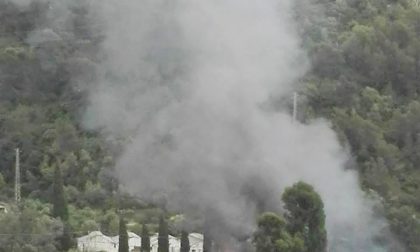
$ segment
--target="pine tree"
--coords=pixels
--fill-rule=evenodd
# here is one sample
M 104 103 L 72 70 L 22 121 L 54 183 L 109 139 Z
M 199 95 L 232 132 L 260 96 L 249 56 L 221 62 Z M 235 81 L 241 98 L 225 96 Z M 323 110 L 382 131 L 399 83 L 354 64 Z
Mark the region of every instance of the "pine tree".
M 128 237 L 128 235 L 125 222 L 123 218 L 121 217 L 120 216 L 119 231 L 119 247 L 118 252 L 129 252 Z
M 180 252 L 189 252 L 190 250 L 190 245 L 189 241 L 188 232 L 184 231 L 182 231 L 181 235 L 181 239 Z
M 299 233 L 303 235 L 305 245 L 310 252 L 325 252 L 327 243 L 327 235 L 325 227 L 325 219 L 324 206 L 320 195 L 316 192 L 312 186 L 303 182 L 299 182 L 288 188 L 287 187 L 282 197 L 285 204 L 285 208 L 288 212 L 285 216 L 288 223 L 288 228 L 291 234 L 294 235 Z
M 150 247 L 150 238 L 147 226 L 146 224 L 143 224 L 142 230 L 141 241 L 141 252 L 150 252 L 151 248 Z
M 169 246 L 168 231 L 168 227 L 166 222 L 163 217 L 162 215 L 160 218 L 159 225 L 158 244 L 158 252 L 169 252 Z
M 283 252 L 303 252 L 307 251 L 307 250 L 304 244 L 304 241 L 300 234 L 291 235 L 286 229 L 287 225 L 286 221 L 280 216 L 274 213 L 267 212 L 263 214 L 258 218 L 257 223 L 257 229 L 254 235 L 253 243 L 254 243 L 256 252 L 280 251 Z

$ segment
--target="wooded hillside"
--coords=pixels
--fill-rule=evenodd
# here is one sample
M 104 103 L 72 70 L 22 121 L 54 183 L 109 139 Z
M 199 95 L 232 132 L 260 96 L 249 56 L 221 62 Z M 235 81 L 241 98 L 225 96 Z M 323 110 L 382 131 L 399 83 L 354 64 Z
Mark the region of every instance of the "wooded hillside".
M 106 136 L 82 128 L 80 120 L 87 101 L 86 81 L 95 78 L 95 64 L 102 56 L 99 49 L 102 38 L 100 30 L 91 20 L 82 1 L 74 1 L 71 15 L 65 26 L 51 27 L 47 13 L 49 4 L 36 1 L 24 10 L 7 0 L 0 1 L 0 201 L 13 203 L 15 148 L 20 148 L 21 152 L 23 212 L 25 217 L 4 218 L 0 216 L 0 226 L 8 227 L 1 232 L 16 234 L 16 239 L 0 235 L 0 251 L 7 251 L 12 247 L 33 247 L 48 251 L 55 251 L 54 245 L 44 241 L 56 240 L 53 233 L 62 226 L 62 220 L 51 217 L 55 167 L 60 166 L 69 213 L 68 223 L 75 235 L 100 228 L 104 233 L 116 234 L 118 230 L 117 206 L 123 209 L 130 229 L 141 234 L 141 223 L 147 220 L 155 231 L 161 211 L 124 195 L 117 195 L 118 183 L 113 174 L 114 161 L 121 150 L 122 139 L 105 140 Z M 420 251 L 420 117 L 420 5 L 418 0 L 320 0 L 308 5 L 305 0 L 296 1 L 296 15 L 303 40 L 303 46 L 308 53 L 312 67 L 299 85 L 299 120 L 306 122 L 321 117 L 330 120 L 342 143 L 350 152 L 355 162 L 347 168 L 358 170 L 363 189 L 370 194 L 377 194 L 384 206 L 384 212 L 392 229 L 409 251 Z M 28 241 L 18 234 L 29 225 L 32 234 L 47 234 L 42 238 Z

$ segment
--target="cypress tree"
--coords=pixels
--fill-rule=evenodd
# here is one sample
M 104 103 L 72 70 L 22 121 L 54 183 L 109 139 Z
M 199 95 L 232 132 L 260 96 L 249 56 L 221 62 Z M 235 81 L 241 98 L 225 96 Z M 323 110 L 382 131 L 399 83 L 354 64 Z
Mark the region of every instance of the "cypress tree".
M 121 217 L 120 216 L 119 229 L 119 247 L 118 252 L 129 252 L 128 237 L 128 235 L 125 222 L 123 218 Z
M 150 247 L 150 238 L 147 226 L 146 224 L 143 224 L 142 230 L 141 241 L 141 252 L 150 252 L 151 248 Z
M 64 188 L 64 184 L 61 170 L 59 162 L 57 162 L 54 172 L 54 178 L 53 189 L 52 202 L 53 206 L 52 213 L 53 217 L 60 218 L 63 223 L 63 232 L 61 236 L 57 237 L 58 244 L 58 248 L 62 251 L 68 251 L 74 244 L 71 229 L 68 223 L 68 219 L 69 217 L 67 201 L 65 197 Z
M 63 234 L 57 238 L 59 244 L 58 247 L 60 250 L 61 251 L 67 251 L 73 247 L 75 246 L 75 242 L 72 236 L 72 231 L 69 224 L 66 222 L 64 223 L 63 224 Z
M 210 236 L 209 231 L 206 224 L 204 229 L 203 238 L 203 252 L 212 252 L 212 240 Z
M 166 222 L 163 217 L 162 215 L 160 218 L 159 224 L 158 243 L 158 252 L 169 252 L 169 246 L 168 231 L 168 227 Z
M 190 250 L 190 245 L 189 241 L 188 232 L 184 231 L 182 231 L 181 236 L 180 252 L 189 252 Z
M 69 216 L 67 203 L 64 192 L 64 186 L 61 169 L 59 164 L 58 163 L 55 167 L 54 175 L 53 192 L 52 198 L 53 208 L 52 213 L 53 217 L 59 217 L 64 222 L 68 221 Z

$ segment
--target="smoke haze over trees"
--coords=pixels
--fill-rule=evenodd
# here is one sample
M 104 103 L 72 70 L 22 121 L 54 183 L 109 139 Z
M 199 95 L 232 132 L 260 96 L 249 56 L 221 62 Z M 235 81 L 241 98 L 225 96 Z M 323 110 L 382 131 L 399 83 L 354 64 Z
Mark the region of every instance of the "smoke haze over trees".
M 0 0 L 0 201 L 13 202 L 14 148 L 21 148 L 23 211 L 0 217 L 10 234 L 24 226 L 31 226 L 30 234 L 44 234 L 48 245 L 36 238 L 0 241 L 0 250 L 29 246 L 45 251 L 54 251 L 56 236 L 49 233 L 63 233 L 63 220 L 53 218 L 54 184 L 60 183 L 53 173 L 60 164 L 63 191 L 68 203 L 68 224 L 76 237 L 86 231 L 99 229 L 108 234 L 117 235 L 119 218 L 114 210 L 121 208 L 129 229 L 141 232 L 139 223 L 148 222 L 152 233 L 156 231 L 161 212 L 153 206 L 165 206 L 170 213 L 182 213 L 192 229 L 200 229 L 205 215 L 210 221 L 209 231 L 214 240 L 245 240 L 257 227 L 256 219 L 263 211 L 284 212 L 280 199 L 285 188 L 300 180 L 311 184 L 324 201 L 325 223 L 329 248 L 333 251 L 419 251 L 420 203 L 419 141 L 420 13 L 418 1 L 357 0 L 323 1 L 297 0 L 274 0 L 182 1 L 156 0 L 88 1 Z M 299 92 L 298 121 L 292 124 L 290 115 L 291 97 L 294 90 Z M 27 222 L 25 218 L 36 218 L 35 222 Z
M 271 99 L 290 96 L 308 69 L 308 63 L 299 38 L 299 26 L 294 17 L 294 1 L 250 1 L 205 2 L 131 1 L 110 2 L 105 23 L 104 60 L 100 62 L 98 79 L 91 89 L 84 124 L 90 129 L 99 129 L 113 137 L 131 137 L 116 164 L 117 175 L 127 191 L 148 201 L 165 202 L 169 209 L 185 213 L 188 219 L 190 208 L 203 213 L 210 221 L 209 232 L 215 240 L 235 238 L 248 235 L 254 229 L 259 200 L 271 210 L 278 210 L 281 206 L 272 201 L 281 194 L 283 188 L 299 180 L 303 180 L 313 185 L 325 201 L 326 225 L 333 245 L 344 251 L 340 239 L 345 236 L 350 250 L 371 249 L 376 236 L 386 229 L 386 222 L 372 213 L 373 203 L 365 198 L 359 187 L 356 172 L 344 168 L 348 159 L 346 151 L 341 147 L 329 124 L 322 120 L 314 120 L 305 124 L 293 123 L 285 107 L 276 108 Z M 274 195 L 255 198 L 261 189 Z

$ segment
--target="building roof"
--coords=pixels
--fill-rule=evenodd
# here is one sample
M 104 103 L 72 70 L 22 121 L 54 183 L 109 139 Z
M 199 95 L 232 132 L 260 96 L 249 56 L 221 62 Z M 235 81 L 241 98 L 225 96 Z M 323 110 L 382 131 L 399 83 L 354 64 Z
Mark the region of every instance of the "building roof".
M 115 243 L 114 242 L 112 238 L 105 235 L 99 231 L 92 231 L 94 232 L 90 232 L 88 235 L 77 238 L 77 241 L 84 242 L 88 242 L 93 239 L 98 238 L 102 239 L 111 243 Z
M 203 240 L 204 238 L 203 234 L 197 233 L 190 233 L 189 236 L 189 238 L 194 238 L 199 240 Z
M 127 231 L 129 232 L 127 232 L 128 234 L 129 239 L 133 238 L 137 238 L 141 239 L 142 238 L 138 235 L 132 232 Z

